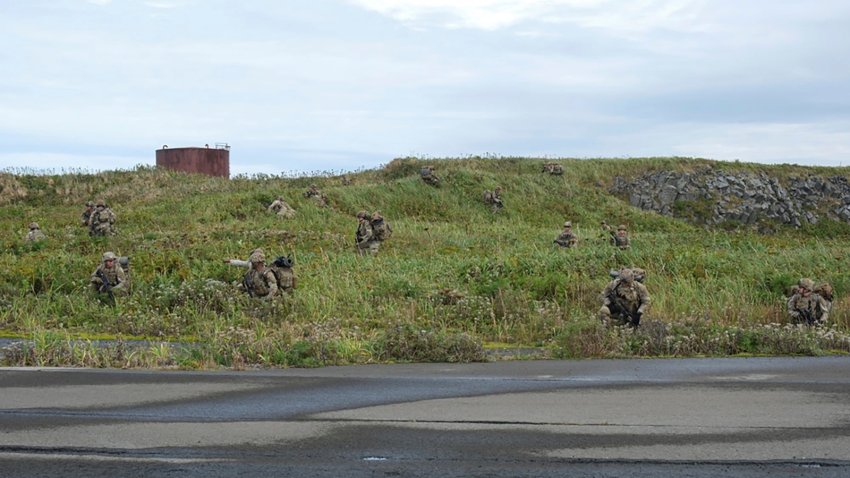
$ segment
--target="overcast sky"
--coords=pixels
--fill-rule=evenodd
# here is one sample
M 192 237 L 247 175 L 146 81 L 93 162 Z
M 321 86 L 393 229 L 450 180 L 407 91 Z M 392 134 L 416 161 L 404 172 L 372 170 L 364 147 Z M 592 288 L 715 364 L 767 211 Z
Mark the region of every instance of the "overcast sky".
M 850 2 L 843 0 L 205 0 L 2 0 L 0 44 L 0 167 L 108 169 L 155 163 L 155 150 L 167 143 L 170 147 L 230 144 L 232 174 L 351 170 L 377 167 L 399 156 L 452 157 L 483 154 L 555 157 L 689 156 L 768 163 L 850 165 Z

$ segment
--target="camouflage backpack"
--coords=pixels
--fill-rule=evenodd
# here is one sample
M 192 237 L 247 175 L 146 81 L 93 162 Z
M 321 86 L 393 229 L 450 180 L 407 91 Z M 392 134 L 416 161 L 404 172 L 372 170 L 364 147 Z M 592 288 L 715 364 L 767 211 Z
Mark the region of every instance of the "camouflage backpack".
M 390 225 L 385 220 L 382 219 L 375 221 L 371 224 L 373 231 L 373 237 L 379 241 L 383 241 L 390 238 L 392 234 L 392 229 Z
M 271 269 L 276 278 L 279 289 L 284 290 L 294 289 L 296 284 L 296 280 L 291 268 L 294 264 L 294 260 L 289 256 L 278 256 L 272 264 Z
M 829 302 L 833 302 L 833 289 L 830 283 L 823 283 L 818 285 L 814 288 L 813 292 L 819 295 Z

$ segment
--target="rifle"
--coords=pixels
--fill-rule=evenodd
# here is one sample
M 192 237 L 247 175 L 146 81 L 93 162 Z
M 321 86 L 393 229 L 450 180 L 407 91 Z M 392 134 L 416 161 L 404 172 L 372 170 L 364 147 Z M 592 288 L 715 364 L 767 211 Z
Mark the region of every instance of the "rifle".
M 807 309 L 802 309 L 804 310 L 799 310 L 800 316 L 805 322 L 806 324 L 810 325 L 814 323 L 815 322 L 815 318 L 813 312 Z
M 630 312 L 629 308 L 625 306 L 627 304 L 624 304 L 620 297 L 616 296 L 616 294 L 611 294 L 614 296 L 609 298 L 611 298 L 612 302 L 617 308 L 620 314 L 626 316 L 630 324 L 635 327 L 639 326 L 642 315 L 642 313 L 635 311 L 634 313 Z
M 254 289 L 250 280 L 247 278 L 251 276 L 251 270 L 248 270 L 248 272 L 242 279 L 242 287 L 244 287 L 246 292 L 248 293 L 248 297 L 254 297 Z
M 111 303 L 115 302 L 114 294 L 112 290 L 112 285 L 102 269 L 97 269 L 97 276 L 101 279 L 102 283 L 98 290 L 99 292 L 108 294 Z

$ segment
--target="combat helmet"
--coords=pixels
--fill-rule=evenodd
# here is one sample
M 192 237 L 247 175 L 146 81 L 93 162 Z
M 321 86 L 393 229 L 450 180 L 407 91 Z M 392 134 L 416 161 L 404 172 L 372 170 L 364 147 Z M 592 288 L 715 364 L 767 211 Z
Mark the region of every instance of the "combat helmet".
M 249 259 L 249 262 L 253 264 L 258 263 L 264 263 L 265 261 L 265 257 L 264 252 L 255 250 L 251 255 Z
M 633 270 L 629 268 L 623 268 L 619 273 L 619 278 L 623 281 L 627 283 L 629 283 L 633 282 L 635 278 L 635 274 Z
M 39 225 L 35 222 L 31 222 L 28 226 L 30 230 L 40 229 Z
M 102 261 L 105 262 L 108 260 L 116 260 L 117 256 L 112 252 L 110 251 L 106 251 L 102 256 Z

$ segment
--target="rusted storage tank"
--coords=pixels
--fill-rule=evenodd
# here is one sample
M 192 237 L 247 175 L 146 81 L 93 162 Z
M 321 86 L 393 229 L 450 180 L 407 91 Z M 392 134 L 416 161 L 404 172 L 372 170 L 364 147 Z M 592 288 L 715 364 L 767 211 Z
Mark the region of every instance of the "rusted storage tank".
M 170 148 L 166 145 L 156 151 L 156 166 L 171 170 L 229 178 L 229 145 L 217 143 L 215 147 L 186 147 Z

